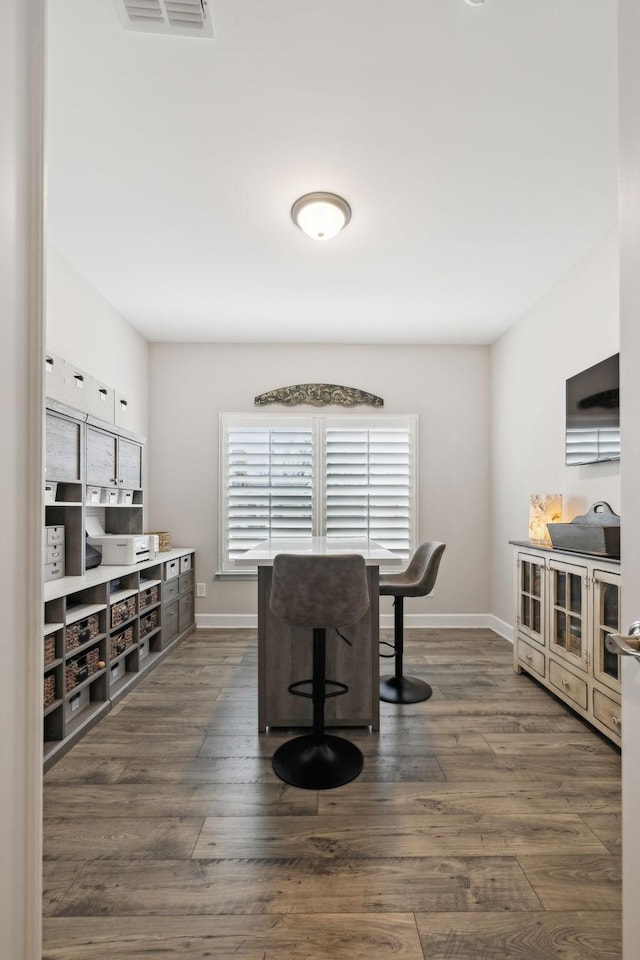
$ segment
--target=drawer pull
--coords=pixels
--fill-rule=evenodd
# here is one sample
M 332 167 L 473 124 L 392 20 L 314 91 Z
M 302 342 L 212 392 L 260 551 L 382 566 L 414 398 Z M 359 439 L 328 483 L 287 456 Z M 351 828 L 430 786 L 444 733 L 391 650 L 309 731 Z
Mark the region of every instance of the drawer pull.
M 528 653 L 526 654 L 525 655 L 525 659 L 529 662 L 530 662 L 534 659 L 533 658 L 532 654 Z
M 611 718 L 611 722 L 614 727 L 619 727 L 621 724 L 621 720 L 619 717 L 613 716 Z
M 570 685 L 568 681 L 562 677 L 561 682 L 562 687 L 566 689 L 570 687 Z

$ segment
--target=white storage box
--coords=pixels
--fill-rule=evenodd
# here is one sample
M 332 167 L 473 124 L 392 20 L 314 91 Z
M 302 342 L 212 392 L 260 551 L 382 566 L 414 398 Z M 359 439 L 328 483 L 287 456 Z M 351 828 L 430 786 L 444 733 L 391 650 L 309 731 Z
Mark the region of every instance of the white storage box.
M 64 543 L 60 544 L 45 545 L 45 564 L 61 563 L 64 561 L 65 551 Z
M 65 360 L 64 402 L 77 409 L 87 413 L 91 412 L 91 378 L 89 374 Z
M 80 714 L 90 703 L 90 692 L 88 687 L 85 688 L 69 699 L 65 706 L 65 720 L 69 721 Z
M 123 427 L 128 429 L 132 429 L 132 411 L 129 399 L 114 391 L 114 421 L 117 426 Z
M 45 527 L 45 541 L 46 545 L 64 544 L 65 535 L 64 533 L 64 525 L 54 525 Z
M 98 487 L 87 486 L 86 491 L 85 500 L 86 504 L 94 504 L 99 505 L 101 502 L 102 488 Z
M 44 564 L 44 581 L 47 582 L 63 578 L 65 574 L 64 560 L 59 562 Z
M 65 364 L 62 358 L 52 353 L 47 351 L 45 358 L 45 396 L 64 403 Z
M 91 383 L 91 395 L 90 412 L 95 416 L 107 422 L 114 423 L 114 389 L 103 382 L 93 379 Z

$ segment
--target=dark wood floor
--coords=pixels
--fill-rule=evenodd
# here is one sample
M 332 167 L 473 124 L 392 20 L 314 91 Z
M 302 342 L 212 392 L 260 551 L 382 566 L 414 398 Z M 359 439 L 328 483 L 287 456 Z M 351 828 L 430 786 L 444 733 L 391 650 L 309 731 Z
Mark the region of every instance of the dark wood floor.
M 355 782 L 336 790 L 315 792 L 286 787 L 273 774 L 269 758 L 283 734 L 257 735 L 255 634 L 251 632 L 200 631 L 187 640 L 46 775 L 44 795 L 44 960 L 385 960 L 621 960 L 620 804 L 620 753 L 529 678 L 512 673 L 511 645 L 488 630 L 407 630 L 407 671 L 430 679 L 435 693 L 429 702 L 403 707 L 382 704 L 381 733 L 351 732 L 365 754 L 365 770 Z

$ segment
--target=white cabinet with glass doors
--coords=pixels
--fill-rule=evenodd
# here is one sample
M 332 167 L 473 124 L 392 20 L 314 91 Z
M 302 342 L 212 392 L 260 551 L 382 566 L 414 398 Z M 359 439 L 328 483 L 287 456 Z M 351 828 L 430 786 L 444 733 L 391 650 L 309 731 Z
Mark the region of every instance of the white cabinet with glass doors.
M 605 644 L 606 634 L 620 632 L 620 561 L 589 555 L 569 554 L 548 548 L 516 543 L 516 633 L 514 645 L 514 666 L 517 672 L 526 671 L 612 740 L 620 745 L 621 694 L 618 657 L 608 652 Z

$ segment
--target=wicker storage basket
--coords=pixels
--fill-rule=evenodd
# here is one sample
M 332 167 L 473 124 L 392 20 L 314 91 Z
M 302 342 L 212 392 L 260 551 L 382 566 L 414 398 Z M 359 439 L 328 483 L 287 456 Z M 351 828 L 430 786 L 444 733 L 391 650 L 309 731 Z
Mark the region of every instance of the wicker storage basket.
M 136 612 L 136 597 L 132 596 L 111 605 L 111 628 L 116 627 L 135 616 Z
M 166 531 L 159 532 L 157 531 L 152 532 L 158 537 L 159 543 L 159 552 L 166 552 L 171 550 L 172 540 L 171 533 Z
M 159 598 L 159 591 L 157 585 L 141 591 L 139 595 L 139 609 L 141 612 L 153 604 L 157 603 Z
M 110 660 L 120 655 L 132 646 L 134 637 L 133 625 L 110 637 L 109 648 Z
M 51 673 L 44 677 L 44 699 L 43 704 L 45 709 L 54 703 L 56 699 L 56 681 L 55 674 Z
M 51 634 L 44 638 L 44 662 L 45 666 L 51 664 L 56 658 L 56 648 L 55 635 Z
M 97 637 L 100 632 L 99 614 L 93 614 L 88 617 L 68 625 L 65 629 L 65 650 L 68 652 Z
M 145 616 L 140 618 L 140 636 L 141 638 L 145 636 L 157 627 L 158 623 L 158 610 L 154 610 Z
M 91 649 L 85 653 L 69 660 L 66 665 L 65 672 L 65 689 L 67 693 L 99 670 L 99 664 L 100 660 L 98 647 Z

